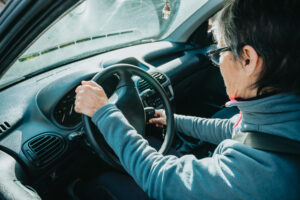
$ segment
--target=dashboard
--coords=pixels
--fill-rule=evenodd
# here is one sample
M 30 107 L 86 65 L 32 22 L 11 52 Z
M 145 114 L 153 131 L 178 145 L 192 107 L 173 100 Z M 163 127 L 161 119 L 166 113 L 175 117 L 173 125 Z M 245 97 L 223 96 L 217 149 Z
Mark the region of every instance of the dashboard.
M 10 124 L 10 128 L 0 135 L 0 144 L 1 148 L 7 150 L 16 155 L 18 159 L 22 162 L 33 176 L 37 178 L 46 170 L 54 166 L 57 162 L 61 161 L 66 153 L 71 150 L 73 136 L 79 133 L 82 128 L 82 116 L 74 111 L 75 89 L 82 80 L 91 80 L 102 68 L 97 64 L 83 70 L 81 62 L 75 64 L 42 74 L 19 85 L 9 88 L 7 95 L 1 95 L 2 102 L 7 102 L 6 106 L 11 112 L 6 116 L 1 116 L 1 120 L 5 118 L 5 124 Z M 135 84 L 136 88 L 145 107 L 163 108 L 162 101 L 150 84 L 137 76 L 132 77 Z M 151 65 L 140 62 L 136 59 L 131 58 L 122 60 L 117 63 L 123 63 L 132 64 L 147 70 L 163 87 L 171 102 L 174 98 L 171 82 L 167 75 Z M 118 83 L 118 76 L 115 75 L 106 79 L 101 85 L 109 98 L 113 93 Z M 111 63 L 103 67 L 107 67 L 115 63 Z M 15 146 L 16 141 L 19 142 Z M 16 98 L 21 96 L 23 98 Z
M 65 94 L 57 103 L 54 107 L 53 112 L 50 117 L 55 124 L 61 127 L 70 128 L 78 126 L 81 122 L 81 115 L 74 111 L 74 103 L 76 95 L 75 88 L 80 84 L 78 84 Z M 151 85 L 145 80 L 138 77 L 134 77 L 136 88 L 139 93 L 144 106 L 147 107 L 162 108 L 163 104 L 160 97 Z M 163 86 L 170 101 L 174 100 L 174 95 L 172 87 L 169 79 L 166 75 L 161 72 L 154 72 L 150 74 Z M 118 76 L 113 76 L 101 84 L 104 89 L 109 97 L 111 96 L 118 83 Z M 52 97 L 51 91 L 47 91 L 47 95 Z M 52 92 L 52 93 L 56 93 L 56 90 Z M 43 95 L 42 91 L 39 95 Z M 37 98 L 43 98 L 42 96 Z
M 69 174 L 68 170 L 73 169 L 79 163 L 74 163 L 81 152 L 78 152 L 78 138 L 82 141 L 83 136 L 82 116 L 74 111 L 75 88 L 79 85 L 82 80 L 90 80 L 101 70 L 114 64 L 124 63 L 137 66 L 145 70 L 155 78 L 163 87 L 171 103 L 175 102 L 174 99 L 173 83 L 184 81 L 184 77 L 193 73 L 199 69 L 199 58 L 193 54 L 179 53 L 190 47 L 183 44 L 175 44 L 167 42 L 156 43 L 130 47 L 131 51 L 137 53 L 133 58 L 127 49 L 122 49 L 110 52 L 75 62 L 41 74 L 1 91 L 0 102 L 6 102 L 0 104 L 1 111 L 0 120 L 0 150 L 6 152 L 19 162 L 26 171 L 35 185 L 43 185 L 44 189 L 40 189 L 40 191 L 47 191 L 49 186 Z M 156 92 L 148 82 L 136 76 L 132 77 L 144 107 L 163 108 L 163 104 L 160 98 Z M 113 93 L 118 83 L 118 76 L 111 76 L 101 84 L 109 98 Z M 90 153 L 89 144 L 85 140 L 84 144 Z M 186 64 L 182 66 L 182 61 Z
M 36 97 L 37 107 L 46 118 L 59 129 L 72 131 L 67 136 L 68 140 L 65 140 L 63 136 L 57 132 L 47 132 L 39 134 L 38 135 L 28 139 L 22 146 L 22 151 L 30 165 L 34 166 L 36 168 L 42 169 L 52 164 L 61 155 L 67 150 L 68 144 L 72 142 L 74 132 L 82 127 L 82 116 L 74 111 L 75 89 L 81 82 L 77 80 L 90 80 L 97 72 L 89 72 L 85 74 L 79 73 L 77 74 L 82 74 L 76 78 L 78 79 L 73 80 L 75 74 L 70 74 L 57 79 L 44 87 L 39 91 Z M 138 92 L 145 107 L 163 108 L 162 102 L 156 92 L 149 83 L 138 77 L 133 77 Z M 166 91 L 171 101 L 174 99 L 172 87 L 170 81 L 166 75 L 161 72 L 156 71 L 149 73 L 162 84 Z M 106 92 L 108 97 L 112 95 L 119 81 L 117 76 L 113 75 L 107 79 L 101 84 Z
M 50 116 L 53 122 L 57 125 L 64 128 L 68 128 L 77 127 L 81 122 L 81 115 L 74 111 L 74 103 L 76 95 L 75 90 L 79 84 L 69 90 L 57 103 L 54 107 L 53 111 Z M 149 83 L 143 79 L 139 77 L 133 77 L 134 81 L 138 92 L 139 92 L 141 99 L 143 103 L 144 107 L 162 108 L 163 104 L 160 97 Z M 151 75 L 163 86 L 170 101 L 174 100 L 174 95 L 170 80 L 164 73 L 160 72 L 152 72 Z M 108 97 L 112 95 L 118 83 L 118 76 L 113 76 L 108 79 L 101 84 L 106 92 Z M 47 90 L 47 96 L 54 96 L 49 94 L 57 92 L 55 90 L 51 92 L 44 88 L 44 90 Z M 40 95 L 44 95 L 44 92 L 40 92 Z M 143 67 L 144 70 L 148 68 Z M 44 98 L 39 96 L 38 98 Z

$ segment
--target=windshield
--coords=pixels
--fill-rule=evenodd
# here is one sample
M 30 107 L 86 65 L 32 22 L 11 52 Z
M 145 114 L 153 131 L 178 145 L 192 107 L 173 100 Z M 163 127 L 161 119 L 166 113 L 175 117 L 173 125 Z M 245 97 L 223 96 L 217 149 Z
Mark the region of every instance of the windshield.
M 208 1 L 206 0 L 151 0 L 86 0 L 60 19 L 46 31 L 23 53 L 6 73 L 0 78 L 0 88 L 16 81 L 67 63 L 76 60 L 110 50 L 127 46 L 153 41 L 161 40 L 165 38 L 203 5 Z

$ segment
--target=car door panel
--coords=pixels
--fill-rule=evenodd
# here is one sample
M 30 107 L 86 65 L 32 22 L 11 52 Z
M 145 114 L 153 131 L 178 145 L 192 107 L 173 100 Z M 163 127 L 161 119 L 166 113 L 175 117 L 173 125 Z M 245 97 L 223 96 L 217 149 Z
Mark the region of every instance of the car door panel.
M 19 199 L 28 200 L 39 200 L 41 199 L 37 193 L 31 188 L 25 186 L 28 178 L 25 173 L 25 172 L 20 164 L 12 157 L 8 154 L 3 151 L 0 150 L 0 161 L 1 159 L 0 168 L 0 199 L 11 200 Z

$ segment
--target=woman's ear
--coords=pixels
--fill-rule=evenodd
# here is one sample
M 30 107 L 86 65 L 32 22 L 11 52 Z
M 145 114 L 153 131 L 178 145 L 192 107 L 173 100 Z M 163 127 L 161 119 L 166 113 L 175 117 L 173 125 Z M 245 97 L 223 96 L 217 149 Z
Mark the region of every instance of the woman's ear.
M 263 62 L 261 57 L 257 54 L 256 50 L 251 46 L 249 45 L 245 45 L 243 48 L 242 60 L 242 64 L 247 76 L 251 76 L 258 73 L 259 74 L 262 69 Z

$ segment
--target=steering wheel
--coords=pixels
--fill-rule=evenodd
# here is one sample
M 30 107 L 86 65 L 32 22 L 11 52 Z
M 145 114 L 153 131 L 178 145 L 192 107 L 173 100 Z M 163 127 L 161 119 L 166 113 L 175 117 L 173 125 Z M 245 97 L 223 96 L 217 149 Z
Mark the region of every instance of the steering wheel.
M 136 75 L 142 78 L 150 84 L 159 94 L 163 102 L 167 119 L 167 126 L 164 140 L 158 152 L 164 154 L 168 152 L 172 143 L 174 135 L 174 119 L 171 105 L 165 91 L 157 80 L 144 70 L 132 65 L 126 64 L 116 64 L 104 69 L 93 77 L 92 80 L 100 84 L 104 82 L 104 80 L 114 75 L 118 75 L 119 81 L 115 91 L 109 99 L 109 103 L 115 104 L 122 112 L 129 122 L 137 131 L 140 134 L 144 137 L 145 135 L 146 118 L 143 104 L 131 76 Z M 118 158 L 111 149 L 98 129 L 93 123 L 89 117 L 83 114 L 83 119 L 86 135 L 91 145 L 98 155 L 106 162 L 113 167 L 119 170 L 124 170 Z

